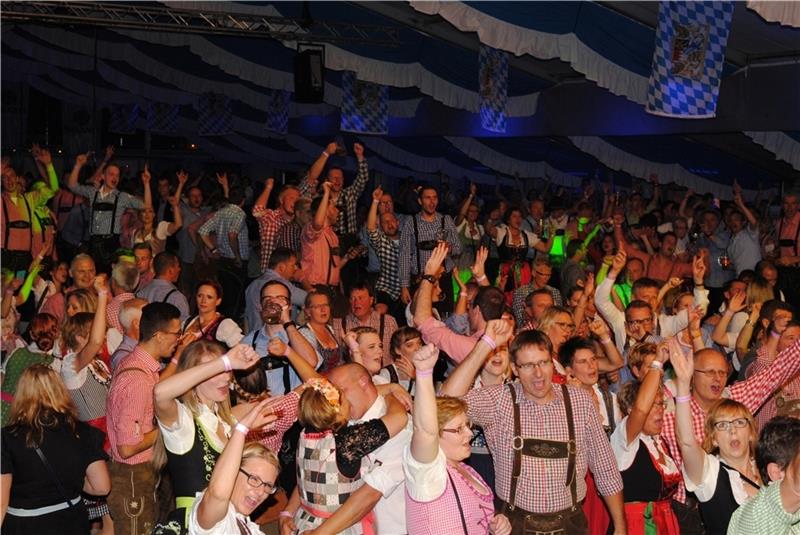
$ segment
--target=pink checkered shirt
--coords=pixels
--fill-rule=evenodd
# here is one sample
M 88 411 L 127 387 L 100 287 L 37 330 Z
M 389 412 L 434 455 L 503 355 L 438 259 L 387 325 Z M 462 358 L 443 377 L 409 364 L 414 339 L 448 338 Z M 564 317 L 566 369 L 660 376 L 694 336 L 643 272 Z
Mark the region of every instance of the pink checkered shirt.
M 622 491 L 622 481 L 612 449 L 601 425 L 596 407 L 586 391 L 569 386 L 576 438 L 576 471 L 578 500 L 584 500 L 586 493 L 585 477 L 587 469 L 592 470 L 599 493 L 605 497 Z M 482 427 L 493 457 L 496 475 L 496 494 L 503 501 L 509 500 L 514 453 L 512 446 L 514 433 L 512 400 L 507 385 L 495 385 L 470 391 L 463 399 L 468 403 L 468 417 L 476 424 Z M 553 513 L 572 506 L 570 490 L 566 483 L 567 459 L 548 459 L 523 456 L 521 472 L 516 492 L 515 505 L 532 513 Z M 526 398 L 520 383 L 514 383 L 521 416 L 521 433 L 523 437 L 566 442 L 568 438 L 565 409 L 560 386 L 553 385 L 554 400 L 545 404 L 540 404 Z
M 723 396 L 742 403 L 753 413 L 772 395 L 774 391 L 800 372 L 800 340 L 778 355 L 772 364 L 746 380 L 735 383 L 723 392 Z M 665 413 L 661 435 L 667 444 L 674 460 L 680 465 L 682 461 L 682 456 L 677 439 L 675 425 L 675 413 Z M 694 398 L 690 402 L 694 430 L 697 441 L 702 442 L 705 436 L 705 422 L 706 414 Z M 676 500 L 685 503 L 686 497 L 685 485 L 681 483 L 675 496 Z
M 114 328 L 121 333 L 125 332 L 120 320 L 119 315 L 122 305 L 128 301 L 135 298 L 135 294 L 127 292 L 125 292 L 114 297 L 108 304 L 106 310 L 106 320 L 109 328 L 113 327 Z
M 114 461 L 132 465 L 151 461 L 153 448 L 147 449 L 126 459 L 119 456 L 117 445 L 135 445 L 141 442 L 145 434 L 154 429 L 153 389 L 159 379 L 160 366 L 158 361 L 138 345 L 119 363 L 112 379 L 112 384 L 106 400 L 108 439 L 111 445 L 111 455 Z M 128 369 L 134 370 L 121 373 Z
M 259 206 L 254 206 L 252 213 L 259 225 L 260 249 L 260 266 L 262 274 L 268 267 L 269 259 L 275 247 L 279 233 L 282 227 L 292 219 L 287 216 L 279 209 L 269 209 Z
M 796 399 L 800 399 L 800 374 L 781 385 L 781 386 L 764 404 L 755 415 L 757 427 L 760 431 L 768 421 L 778 414 L 777 398 L 780 394 L 784 401 L 792 401 Z M 757 355 L 756 359 L 748 368 L 746 373 L 748 377 L 756 375 L 765 369 L 769 367 L 772 363 L 768 356 L 766 347 L 762 346 L 757 351 Z

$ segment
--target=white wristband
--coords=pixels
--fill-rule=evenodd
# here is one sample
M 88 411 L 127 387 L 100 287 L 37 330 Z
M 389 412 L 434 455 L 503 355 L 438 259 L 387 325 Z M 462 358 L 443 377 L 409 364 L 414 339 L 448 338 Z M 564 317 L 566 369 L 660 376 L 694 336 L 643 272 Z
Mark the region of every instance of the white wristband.
M 225 372 L 230 372 L 233 370 L 232 365 L 230 361 L 230 359 L 227 354 L 224 354 L 220 357 L 224 365 Z
M 240 432 L 245 436 L 249 433 L 250 429 L 246 426 L 240 422 L 239 422 L 234 426 L 234 430 Z

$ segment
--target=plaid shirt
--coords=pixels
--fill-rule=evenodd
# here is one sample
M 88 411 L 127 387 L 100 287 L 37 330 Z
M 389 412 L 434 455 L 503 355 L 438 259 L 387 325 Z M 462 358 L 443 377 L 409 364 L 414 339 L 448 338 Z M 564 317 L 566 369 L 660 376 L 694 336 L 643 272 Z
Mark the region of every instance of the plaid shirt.
M 236 257 L 231 247 L 228 235 L 230 233 L 238 234 L 239 251 L 241 260 L 247 260 L 249 257 L 249 240 L 247 226 L 245 223 L 245 212 L 238 206 L 232 204 L 228 204 L 215 213 L 199 228 L 198 233 L 202 235 L 216 234 L 216 246 L 219 251 L 221 257 L 231 259 Z
M 773 393 L 778 388 L 800 372 L 800 340 L 778 355 L 775 360 L 770 366 L 746 380 L 735 383 L 723 392 L 723 396 L 739 402 L 745 405 L 751 413 L 755 413 Z M 661 435 L 668 445 L 673 458 L 679 466 L 682 462 L 682 455 L 677 442 L 675 413 L 665 413 Z M 693 397 L 690 403 L 693 430 L 698 441 L 702 443 L 704 436 L 706 414 Z M 685 486 L 682 482 L 675 497 L 678 501 L 685 502 L 686 494 Z
M 593 401 L 584 390 L 568 386 L 573 412 L 576 441 L 576 471 L 578 500 L 584 500 L 586 493 L 585 475 L 588 468 L 592 471 L 599 493 L 605 497 L 622 491 L 622 481 L 612 449 L 602 427 Z M 494 385 L 469 392 L 464 398 L 468 405 L 468 415 L 472 422 L 482 427 L 494 461 L 496 476 L 496 495 L 507 502 L 509 497 L 514 454 L 512 447 L 513 435 L 513 407 L 507 385 Z M 570 491 L 566 483 L 567 458 L 547 460 L 523 455 L 521 473 L 517 488 L 515 502 L 518 507 L 533 513 L 553 513 L 572 506 Z M 564 403 L 560 387 L 553 386 L 554 400 L 545 404 L 539 404 L 526 398 L 519 383 L 513 383 L 521 416 L 521 436 L 566 442 L 568 438 Z
M 398 267 L 399 262 L 400 244 L 399 240 L 390 238 L 378 228 L 372 231 L 367 231 L 371 245 L 375 250 L 380 262 L 380 269 L 378 278 L 375 285 L 375 290 L 385 292 L 393 299 L 399 299 L 401 291 Z
M 336 204 L 340 211 L 334 229 L 338 235 L 355 234 L 358 230 L 356 212 L 357 202 L 363 191 L 367 183 L 369 176 L 369 171 L 366 158 L 358 161 L 358 168 L 357 175 L 354 181 L 350 186 L 343 188 L 337 197 L 332 199 Z M 308 174 L 306 174 L 298 187 L 303 197 L 314 197 L 317 192 L 317 187 L 316 183 L 312 184 L 309 180 Z
M 524 307 L 526 297 L 536 289 L 533 283 L 531 283 L 521 286 L 514 290 L 512 302 L 512 311 L 517 321 L 518 326 L 521 326 L 528 319 Z M 555 306 L 563 306 L 563 301 L 561 292 L 557 289 L 548 285 L 543 287 L 551 292 Z
M 294 219 L 281 227 L 276 243 L 276 248 L 281 247 L 286 247 L 296 252 L 299 257 L 301 253 L 301 243 L 302 227 Z
M 267 209 L 262 206 L 254 206 L 252 210 L 252 214 L 257 221 L 259 226 L 260 250 L 260 267 L 262 274 L 268 267 L 269 259 L 272 253 L 275 248 L 279 231 L 292 219 L 280 209 Z
M 106 320 L 109 328 L 113 327 L 123 334 L 125 331 L 120 321 L 119 316 L 122 306 L 127 301 L 135 298 L 134 294 L 129 292 L 125 292 L 114 297 L 108 304 L 106 310 Z
M 453 221 L 450 216 L 436 213 L 433 222 L 425 221 L 419 213 L 406 219 L 401 230 L 399 273 L 401 287 L 409 287 L 411 275 L 420 274 L 417 269 L 419 265 L 419 271 L 424 271 L 425 264 L 432 254 L 432 250 L 420 250 L 417 242 L 435 240 L 438 234 L 443 228 L 446 240 L 450 246 L 449 256 L 445 260 L 445 268 L 448 272 L 453 269 L 452 257 L 461 255 L 462 245 Z M 414 220 L 417 224 L 418 236 L 414 231 Z
M 127 193 L 116 189 L 104 193 L 102 188 L 79 184 L 69 189 L 74 193 L 85 197 L 88 201 L 91 213 L 90 235 L 100 235 L 121 234 L 122 228 L 122 218 L 127 209 L 139 210 L 144 207 L 143 201 Z M 95 200 L 99 203 L 116 203 L 116 211 L 111 210 L 95 211 L 93 204 Z M 114 221 L 111 220 L 114 213 Z
M 779 390 L 774 393 L 755 415 L 757 427 L 760 432 L 769 420 L 778 415 L 778 398 L 780 397 L 783 403 L 790 403 L 797 399 L 800 399 L 800 375 L 797 375 L 786 383 L 782 384 Z M 756 359 L 747 369 L 746 373 L 748 378 L 755 375 L 768 368 L 772 363 L 767 353 L 767 349 L 764 345 L 757 350 Z

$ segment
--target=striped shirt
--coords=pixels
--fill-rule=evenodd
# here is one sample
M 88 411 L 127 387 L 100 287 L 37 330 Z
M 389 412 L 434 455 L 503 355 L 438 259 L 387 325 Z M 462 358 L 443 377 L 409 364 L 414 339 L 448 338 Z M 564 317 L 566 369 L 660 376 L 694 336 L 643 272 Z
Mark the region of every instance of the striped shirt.
M 239 256 L 243 261 L 249 259 L 249 239 L 247 227 L 245 220 L 246 214 L 240 207 L 233 204 L 227 204 L 213 215 L 199 228 L 198 233 L 202 235 L 216 234 L 216 246 L 222 258 L 235 259 L 235 254 L 230 243 L 229 234 L 238 234 Z
M 275 247 L 281 229 L 292 219 L 280 209 L 268 209 L 262 206 L 254 206 L 252 210 L 252 214 L 258 223 L 259 227 L 260 249 L 260 267 L 262 273 L 268 268 L 269 259 Z
M 418 247 L 418 242 L 435 241 L 443 229 L 444 237 L 450 246 L 450 252 L 445 261 L 445 268 L 448 272 L 452 270 L 453 264 L 451 257 L 460 255 L 462 245 L 453 221 L 450 216 L 436 213 L 433 221 L 425 221 L 419 213 L 405 220 L 400 233 L 401 238 L 400 245 L 399 272 L 401 287 L 405 288 L 410 286 L 411 275 L 421 275 L 427 261 L 432 254 L 432 250 L 423 250 Z M 418 233 L 415 232 L 415 220 Z
M 399 270 L 400 240 L 389 237 L 378 228 L 372 231 L 368 231 L 369 240 L 377 255 L 380 262 L 380 268 L 378 277 L 375 286 L 375 290 L 384 292 L 394 299 L 399 299 L 401 291 L 400 285 Z

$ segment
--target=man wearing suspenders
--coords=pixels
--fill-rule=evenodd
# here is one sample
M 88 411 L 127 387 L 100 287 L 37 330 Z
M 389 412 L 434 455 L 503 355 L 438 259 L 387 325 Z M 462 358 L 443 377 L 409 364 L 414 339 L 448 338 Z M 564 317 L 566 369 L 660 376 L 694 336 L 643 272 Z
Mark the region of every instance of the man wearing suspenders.
M 129 208 L 139 210 L 145 207 L 153 207 L 150 187 L 150 173 L 146 164 L 141 178 L 144 186 L 144 201 L 117 189 L 120 178 L 120 167 L 114 163 L 106 164 L 100 188 L 77 183 L 80 170 L 87 162 L 87 154 L 77 155 L 75 166 L 68 179 L 68 187 L 71 191 L 88 199 L 90 204 L 89 252 L 98 264 L 98 271 L 108 271 L 114 251 L 120 246 L 120 239 L 122 215 Z
M 586 494 L 586 470 L 591 469 L 599 492 L 608 507 L 616 534 L 626 533 L 621 481 L 615 458 L 602 427 L 593 401 L 585 391 L 576 387 L 552 384 L 553 368 L 552 343 L 541 331 L 523 331 L 510 344 L 512 367 L 520 382 L 503 385 L 494 385 L 469 391 L 474 379 L 490 352 L 501 343 L 502 331 L 510 328 L 500 320 L 489 322 L 486 331 L 470 354 L 445 382 L 440 395 L 460 396 L 468 403 L 468 419 L 483 428 L 496 468 L 496 494 L 503 504 L 501 510 L 512 522 L 512 535 L 541 532 L 556 535 L 588 534 L 587 520 L 581 506 Z

